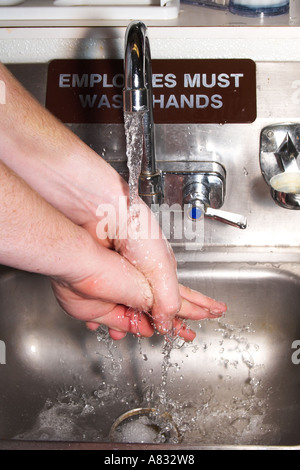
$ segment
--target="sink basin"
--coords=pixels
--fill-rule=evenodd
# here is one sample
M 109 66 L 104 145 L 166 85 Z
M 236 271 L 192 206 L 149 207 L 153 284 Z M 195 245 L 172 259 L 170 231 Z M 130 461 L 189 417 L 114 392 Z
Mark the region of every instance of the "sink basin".
M 298 267 L 291 263 L 287 264 L 236 262 L 185 263 L 178 271 L 181 282 L 208 295 L 227 302 L 229 310 L 223 318 L 192 324 L 198 335 L 192 344 L 186 344 L 175 338 L 165 339 L 156 333 L 151 339 L 142 339 L 129 335 L 121 342 L 112 342 L 104 329 L 94 332 L 88 331 L 82 323 L 67 316 L 57 304 L 48 279 L 42 276 L 3 268 L 0 278 L 0 338 L 6 345 L 6 364 L 0 365 L 0 448 L 126 448 L 141 448 L 145 445 L 152 448 L 242 448 L 250 446 L 271 448 L 300 447 L 300 364 L 292 360 L 294 340 L 300 340 L 300 279 Z M 120 432 L 116 438 L 120 443 L 111 442 L 111 429 L 121 416 L 136 409 L 153 410 L 152 420 L 162 415 L 168 420 L 168 426 L 160 427 L 155 423 L 131 421 L 131 431 Z

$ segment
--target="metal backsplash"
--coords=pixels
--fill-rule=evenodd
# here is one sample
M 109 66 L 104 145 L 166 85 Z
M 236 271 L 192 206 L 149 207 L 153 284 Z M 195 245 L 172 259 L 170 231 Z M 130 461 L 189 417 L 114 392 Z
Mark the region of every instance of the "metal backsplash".
M 156 124 L 156 147 L 158 168 L 161 161 L 175 160 L 180 161 L 190 161 L 207 160 L 207 155 L 224 165 L 227 175 L 225 202 L 222 209 L 242 214 L 247 217 L 248 223 L 247 229 L 242 231 L 213 220 L 205 220 L 205 249 L 220 247 L 238 248 L 245 246 L 272 250 L 274 246 L 283 248 L 300 246 L 300 211 L 292 211 L 277 206 L 270 196 L 270 189 L 263 179 L 259 162 L 259 147 L 261 130 L 268 125 L 283 122 L 300 122 L 300 83 L 299 79 L 300 63 L 285 62 L 269 63 L 257 63 L 257 118 L 252 124 Z M 125 161 L 125 145 L 124 130 L 122 124 L 72 124 L 71 129 L 101 156 L 113 164 L 117 161 Z M 43 104 L 45 103 L 47 72 L 47 64 L 17 64 L 8 66 L 14 74 L 24 85 Z

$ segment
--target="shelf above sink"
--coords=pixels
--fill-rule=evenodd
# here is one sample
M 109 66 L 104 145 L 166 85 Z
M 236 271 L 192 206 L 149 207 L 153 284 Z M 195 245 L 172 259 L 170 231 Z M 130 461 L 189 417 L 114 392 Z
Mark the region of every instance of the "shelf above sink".
M 88 21 L 92 19 L 109 21 L 116 20 L 130 20 L 142 18 L 146 20 L 165 20 L 177 18 L 179 11 L 179 0 L 127 0 L 124 7 L 124 2 L 116 1 L 106 2 L 99 0 L 91 0 L 88 6 L 86 1 L 66 0 L 45 0 L 41 1 L 37 0 L 28 0 L 15 6 L 0 6 L 0 16 L 1 20 L 12 21 L 36 21 L 53 20 L 51 21 L 75 20 Z

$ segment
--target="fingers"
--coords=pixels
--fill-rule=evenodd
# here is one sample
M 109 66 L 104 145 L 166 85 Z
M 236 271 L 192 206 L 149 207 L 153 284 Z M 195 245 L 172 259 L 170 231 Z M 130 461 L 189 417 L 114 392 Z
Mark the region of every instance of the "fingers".
M 179 290 L 182 298 L 181 307 L 176 317 L 173 321 L 173 334 L 176 334 L 181 337 L 186 341 L 193 341 L 196 335 L 194 331 L 187 325 L 186 325 L 182 319 L 199 320 L 210 318 L 217 318 L 223 315 L 227 309 L 226 304 L 217 301 L 200 293 L 182 285 L 179 285 Z
M 94 318 L 92 322 L 87 322 L 87 327 L 94 330 L 101 324 L 109 327 L 109 332 L 112 338 L 118 340 L 123 338 L 127 332 L 142 337 L 150 337 L 153 335 L 154 329 L 148 316 L 141 312 L 118 305 L 113 308 L 110 312 L 98 318 Z
M 180 285 L 179 288 L 182 295 L 181 307 L 178 313 L 172 320 L 170 326 L 166 321 L 162 320 L 158 328 L 154 318 L 153 320 L 156 330 L 165 335 L 171 334 L 175 336 L 177 335 L 186 341 L 194 341 L 196 334 L 184 321 L 184 319 L 195 320 L 202 320 L 207 318 L 214 319 L 223 315 L 227 309 L 226 305 L 202 294 L 202 293 L 192 290 L 187 287 Z M 126 334 L 126 332 L 130 332 L 134 334 L 148 337 L 153 334 L 153 329 L 148 317 L 142 314 L 138 314 L 130 309 L 126 311 L 123 307 L 118 306 L 117 308 L 112 310 L 110 313 L 94 321 L 99 322 L 90 324 L 90 329 L 96 329 L 100 323 L 105 324 L 110 327 L 109 332 L 112 338 L 118 340 L 123 338 Z M 112 317 L 117 313 L 117 319 Z
M 120 331 L 108 328 L 109 335 L 110 335 L 112 339 L 117 341 L 123 339 L 125 336 L 126 338 L 127 333 L 125 332 Z M 96 331 L 99 327 L 99 323 L 87 322 L 86 321 L 86 325 L 88 329 L 92 331 Z
M 169 334 L 178 335 L 186 341 L 192 341 L 196 337 L 195 333 L 184 321 L 185 319 L 196 320 L 201 320 L 207 318 L 216 318 L 222 315 L 227 309 L 226 305 L 189 288 L 182 285 L 178 286 L 181 297 L 180 307 L 179 311 L 173 311 L 168 310 L 169 316 L 158 314 L 156 316 L 151 314 L 151 318 L 146 314 L 135 308 L 129 308 L 123 305 L 117 305 L 113 302 L 109 302 L 101 300 L 97 297 L 97 289 L 94 282 L 92 288 L 87 288 L 88 284 L 86 280 L 80 286 L 85 288 L 79 292 L 53 281 L 53 288 L 59 302 L 66 312 L 73 316 L 86 322 L 88 328 L 94 330 L 98 328 L 99 324 L 106 325 L 109 329 L 109 333 L 112 338 L 116 340 L 122 339 L 129 332 L 135 335 L 146 337 L 152 336 L 155 327 L 158 332 L 162 334 Z
M 147 316 L 141 313 L 138 322 L 135 316 L 130 315 L 130 312 L 118 313 L 118 320 L 112 318 L 120 306 L 119 306 L 104 317 L 87 322 L 86 323 L 87 328 L 93 331 L 97 330 L 100 324 L 115 326 L 107 328 L 112 340 L 120 340 L 124 338 L 128 332 L 136 336 L 145 337 L 150 337 L 154 334 L 154 329 Z M 169 330 L 168 333 L 175 337 L 178 336 L 188 342 L 193 341 L 196 335 L 194 331 L 179 318 L 175 318 L 173 324 L 172 330 Z
M 174 336 L 178 336 L 185 340 L 187 342 L 191 342 L 195 339 L 196 335 L 196 333 L 183 321 L 179 318 L 175 318 L 173 321 L 173 326 L 172 335 Z
M 202 320 L 208 318 L 217 318 L 223 315 L 228 307 L 224 303 L 216 301 L 200 293 L 182 285 L 179 285 L 182 300 L 180 309 L 173 321 L 172 330 L 172 335 L 178 335 L 186 341 L 193 341 L 196 335 L 196 334 L 184 321 L 184 319 L 197 320 Z
M 225 313 L 227 309 L 227 307 L 225 303 L 217 301 L 199 292 L 193 290 L 183 285 L 179 285 L 179 289 L 182 299 L 182 303 L 180 311 L 177 315 L 182 318 L 187 318 L 193 320 L 197 320 L 205 318 L 213 318 L 218 317 Z
M 110 335 L 112 339 L 117 341 L 123 339 L 126 335 L 128 333 L 124 332 L 120 332 L 116 330 L 110 329 L 108 329 L 109 333 L 109 335 Z
M 140 210 L 139 221 L 140 227 L 148 227 L 148 230 L 144 228 L 138 239 L 127 239 L 118 246 L 120 253 L 144 275 L 148 282 L 151 288 L 153 296 L 153 302 L 151 314 L 158 330 L 163 334 L 170 329 L 172 325 L 172 320 L 178 311 L 180 310 L 181 302 L 178 284 L 175 258 L 168 242 L 164 237 L 160 229 L 154 216 L 147 207 L 140 203 L 141 212 Z
M 112 335 L 117 339 L 121 338 L 120 331 L 123 335 L 129 332 L 138 335 L 148 337 L 153 334 L 153 327 L 147 314 L 142 313 L 139 311 L 122 305 L 118 305 L 89 297 L 83 297 L 81 294 L 74 291 L 53 281 L 52 286 L 57 299 L 64 310 L 73 317 L 86 322 L 88 329 L 95 330 L 101 324 L 108 326 L 112 331 Z M 119 332 L 114 334 L 114 331 Z

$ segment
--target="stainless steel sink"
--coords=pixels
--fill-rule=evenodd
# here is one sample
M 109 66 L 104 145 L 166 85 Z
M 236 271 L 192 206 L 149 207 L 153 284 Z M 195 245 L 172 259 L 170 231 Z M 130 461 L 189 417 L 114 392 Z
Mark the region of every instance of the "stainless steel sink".
M 128 335 L 123 341 L 112 343 L 103 329 L 96 333 L 86 330 L 84 324 L 65 315 L 57 305 L 47 278 L 4 268 L 0 278 L 0 339 L 6 344 L 6 364 L 0 365 L 0 448 L 129 448 L 198 448 L 291 447 L 300 449 L 300 365 L 292 360 L 294 340 L 300 340 L 300 265 L 290 262 L 268 262 L 254 263 L 250 261 L 187 263 L 178 268 L 181 282 L 208 295 L 227 302 L 229 311 L 220 320 L 206 320 L 192 326 L 197 330 L 197 337 L 192 344 L 183 344 L 180 340 L 171 338 L 167 341 L 155 334 L 151 339 L 141 339 Z M 156 415 L 164 415 L 175 432 L 162 431 L 153 425 L 151 430 L 156 429 L 155 437 L 143 437 L 139 430 L 142 423 L 131 421 L 133 433 L 118 434 L 120 443 L 112 443 L 109 436 L 111 428 L 121 415 L 137 408 L 154 408 Z M 149 431 L 149 425 L 144 423 L 144 428 Z

